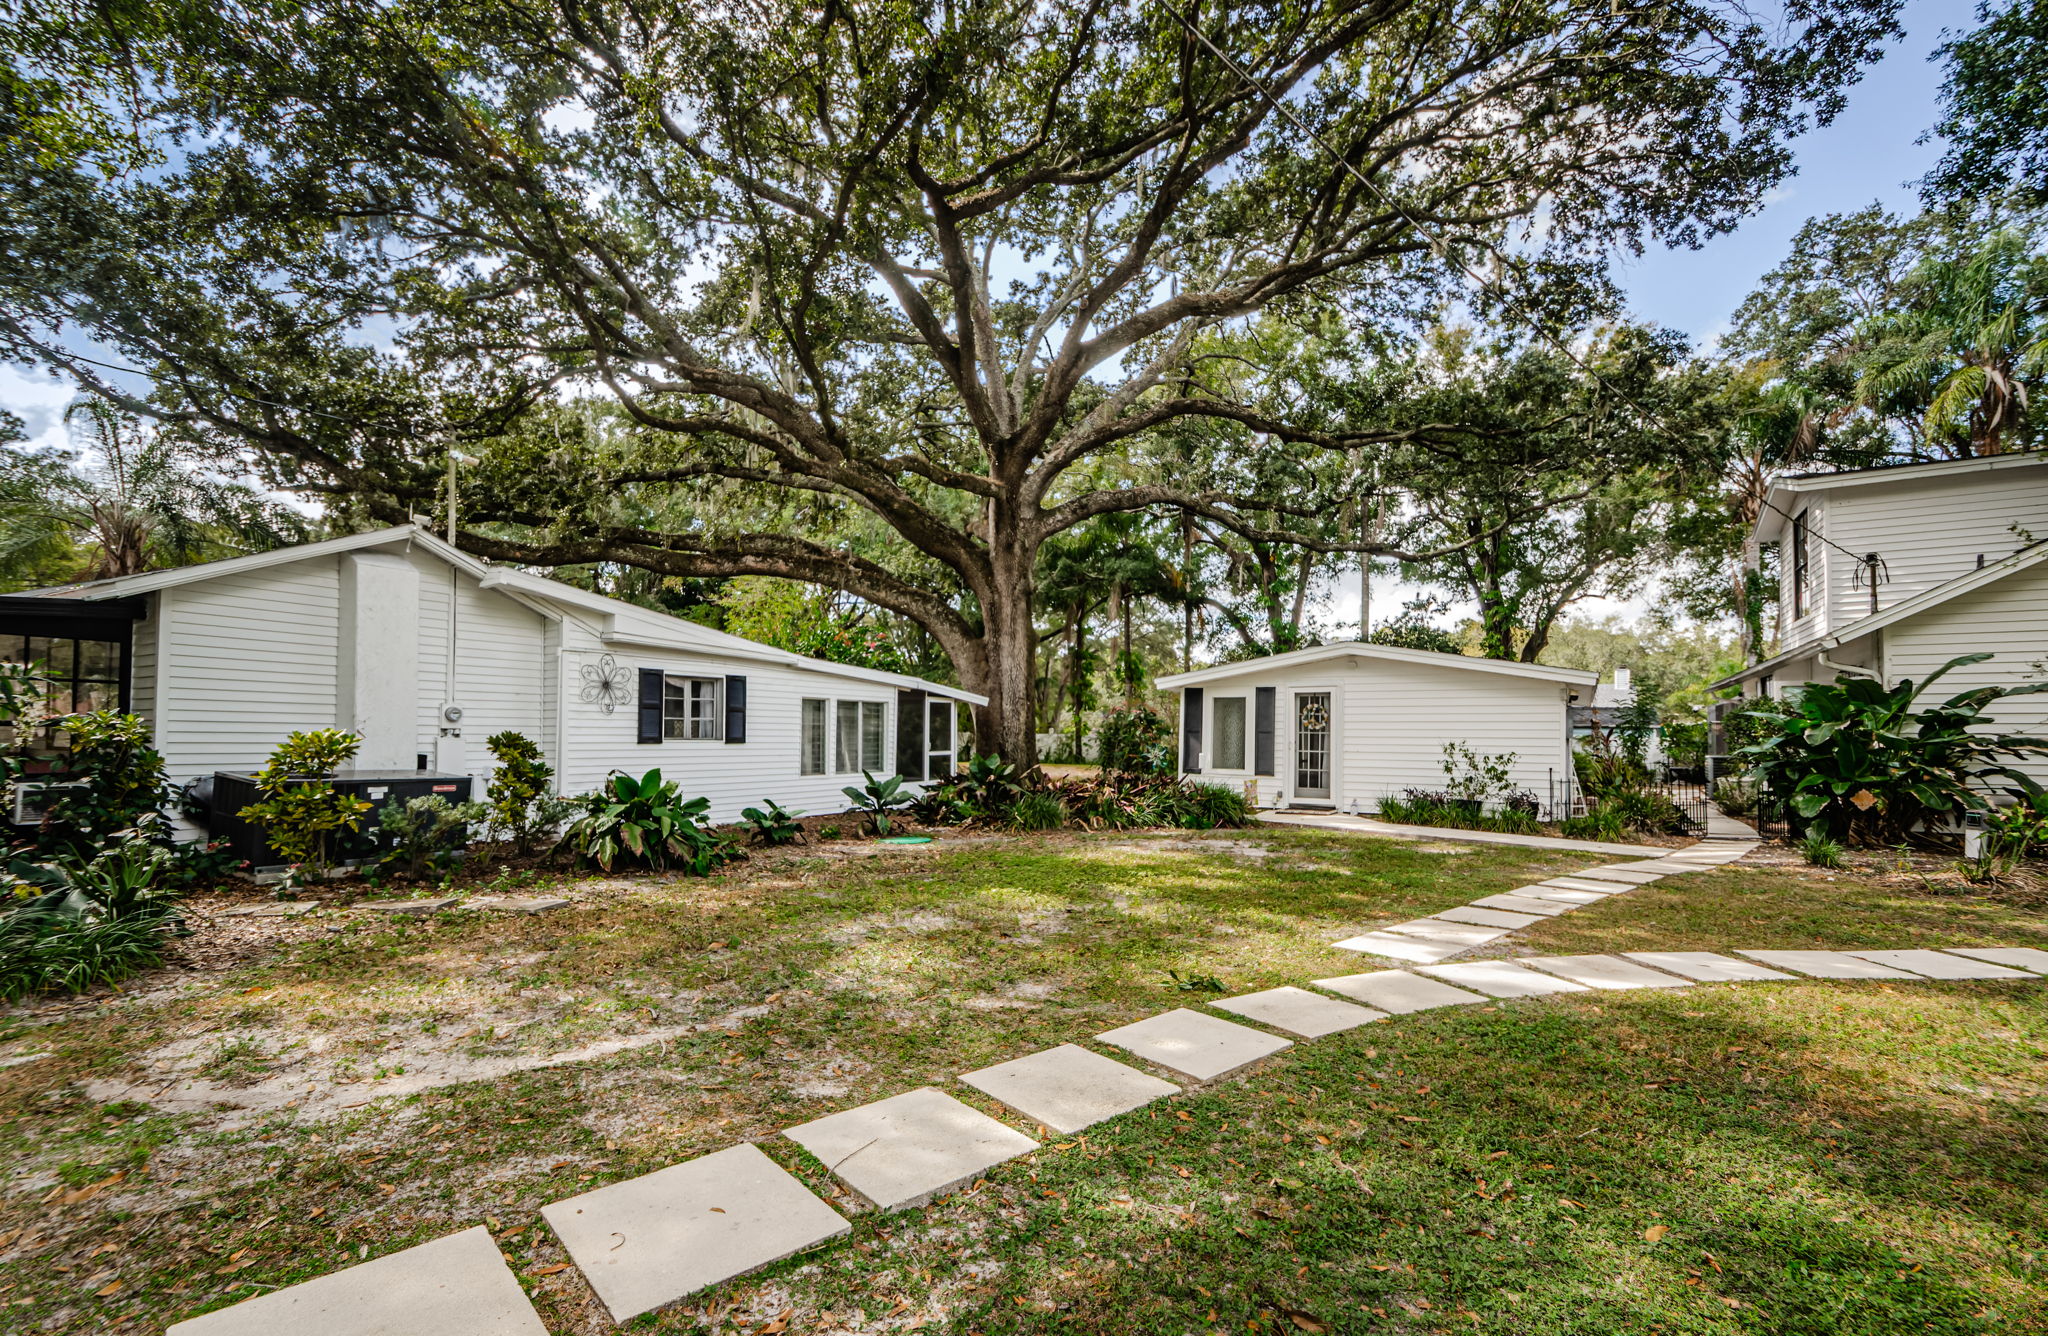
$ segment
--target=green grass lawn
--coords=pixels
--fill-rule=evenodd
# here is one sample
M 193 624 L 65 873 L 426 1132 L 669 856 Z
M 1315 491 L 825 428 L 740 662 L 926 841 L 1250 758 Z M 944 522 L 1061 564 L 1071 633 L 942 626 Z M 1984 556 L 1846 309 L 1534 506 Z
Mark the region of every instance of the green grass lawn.
M 823 1192 L 833 1187 L 777 1129 L 928 1083 L 989 1107 L 954 1075 L 1180 1004 L 1360 967 L 1333 939 L 1588 864 L 1570 855 L 1487 847 L 1464 853 L 1314 832 L 1257 830 L 1206 850 L 1136 838 L 1045 836 L 877 858 L 761 860 L 716 881 L 605 879 L 570 887 L 578 907 L 530 920 L 461 913 L 401 926 L 354 916 L 236 969 L 59 1018 L 18 1013 L 0 1049 L 55 1056 L 0 1072 L 0 1138 L 13 1174 L 0 1211 L 0 1314 L 8 1331 L 139 1331 L 481 1222 L 492 1226 L 555 1333 L 612 1329 L 536 1213 L 545 1202 L 752 1138 Z M 1063 1140 L 925 1211 L 858 1216 L 853 1237 L 631 1325 L 642 1331 L 1212 1332 L 2002 1332 L 2048 1324 L 2048 985 L 1808 983 L 1571 996 L 1416 1016 L 1297 1046 L 1246 1076 Z M 1907 877 L 1736 868 L 1666 881 L 1500 942 L 1505 954 L 1670 947 L 2048 944 L 2048 915 L 1992 896 L 1952 894 Z M 147 1099 L 183 1080 L 239 1106 L 169 1112 Z

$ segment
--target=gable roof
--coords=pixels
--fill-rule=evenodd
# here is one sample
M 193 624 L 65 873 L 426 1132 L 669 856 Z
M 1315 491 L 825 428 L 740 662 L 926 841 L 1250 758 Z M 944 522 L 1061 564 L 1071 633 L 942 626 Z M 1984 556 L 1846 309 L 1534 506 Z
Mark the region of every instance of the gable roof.
M 1304 665 L 1346 656 L 1547 680 L 1583 687 L 1596 685 L 1599 675 L 1591 671 L 1561 668 L 1433 651 L 1418 650 L 1358 642 L 1340 642 L 1266 657 L 1244 660 L 1157 678 L 1157 685 L 1164 689 L 1177 689 L 1269 670 Z
M 1790 521 L 1799 497 L 1850 488 L 1899 483 L 1934 484 L 1995 471 L 2048 466 L 2048 451 L 2029 451 L 1914 464 L 1892 464 L 1854 470 L 1789 475 L 1773 482 L 1753 530 L 1758 537 L 1777 531 Z
M 2048 540 L 2042 540 L 2003 558 L 1928 589 L 1813 640 L 1710 684 L 1708 691 L 1730 686 L 1765 674 L 1786 663 L 1820 655 L 2048 560 Z
M 747 659 L 905 689 L 915 689 L 972 704 L 985 704 L 987 698 L 964 689 L 911 676 L 807 657 L 513 567 L 495 565 L 466 554 L 416 524 L 409 524 L 185 567 L 30 591 L 17 597 L 25 599 L 102 601 L 120 599 L 221 578 L 251 573 L 304 560 L 389 547 L 418 547 L 477 578 L 482 588 L 499 591 L 558 620 L 569 610 L 597 616 L 599 638 L 607 643 L 685 651 Z

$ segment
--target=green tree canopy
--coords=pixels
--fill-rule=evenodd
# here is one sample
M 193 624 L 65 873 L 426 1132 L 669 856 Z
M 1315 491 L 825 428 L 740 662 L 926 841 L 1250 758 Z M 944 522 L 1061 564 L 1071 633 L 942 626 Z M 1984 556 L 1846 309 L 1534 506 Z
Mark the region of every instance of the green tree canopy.
M 1101 515 L 1163 506 L 1242 526 L 1237 493 L 1115 472 L 1086 487 L 1076 469 L 1184 418 L 1234 419 L 1291 448 L 1357 450 L 1382 439 L 1375 429 L 1328 437 L 1211 393 L 1187 358 L 1203 332 L 1289 301 L 1334 301 L 1361 318 L 1400 318 L 1455 291 L 1488 311 L 1511 289 L 1520 313 L 1577 319 L 1607 294 L 1603 264 L 1616 247 L 1699 243 L 1753 210 L 1789 168 L 1789 139 L 1842 106 L 1844 90 L 1896 29 L 1897 0 L 1807 0 L 1765 15 L 1732 0 L 1601 6 L 1569 0 L 1328 0 L 1242 4 L 1194 18 L 1150 3 L 693 5 L 668 0 L 254 0 L 178 8 L 113 0 L 0 36 L 0 135 L 37 145 L 0 163 L 0 350 L 55 365 L 109 397 L 263 452 L 276 484 L 348 495 L 367 514 L 393 520 L 436 505 L 447 450 L 503 436 L 507 422 L 549 396 L 601 392 L 623 405 L 634 427 L 559 468 L 485 469 L 465 492 L 466 548 L 543 566 L 617 561 L 673 576 L 773 575 L 843 589 L 923 624 L 989 705 L 978 714 L 983 746 L 1030 760 L 1036 555 L 1051 536 Z M 864 512 L 893 533 L 888 552 L 851 551 L 789 519 L 805 507 Z M 76 352 L 85 339 L 151 373 L 157 391 L 136 396 Z M 122 162 L 131 139 L 157 160 L 147 171 Z

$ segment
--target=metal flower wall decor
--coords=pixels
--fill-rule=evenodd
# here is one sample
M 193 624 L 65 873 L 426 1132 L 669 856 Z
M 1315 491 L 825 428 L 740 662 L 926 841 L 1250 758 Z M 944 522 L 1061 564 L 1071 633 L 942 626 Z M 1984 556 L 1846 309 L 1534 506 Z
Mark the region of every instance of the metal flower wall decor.
M 614 713 L 618 705 L 628 700 L 633 677 L 630 670 L 617 664 L 614 656 L 606 653 L 594 664 L 584 664 L 581 668 L 582 681 L 581 700 L 586 703 L 596 703 L 605 714 Z

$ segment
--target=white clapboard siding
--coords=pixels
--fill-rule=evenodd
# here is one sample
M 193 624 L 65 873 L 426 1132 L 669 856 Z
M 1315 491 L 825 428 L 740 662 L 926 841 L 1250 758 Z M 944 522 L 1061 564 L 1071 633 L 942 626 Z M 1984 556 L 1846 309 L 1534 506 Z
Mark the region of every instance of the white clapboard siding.
M 1808 520 L 1809 585 L 1806 616 L 1795 616 L 1794 565 L 1792 551 L 1792 520 L 1786 519 L 1779 554 L 1780 585 L 1778 611 L 1780 648 L 1790 649 L 1829 632 L 1827 591 L 1832 577 L 1831 552 L 1827 540 L 1831 535 L 1830 498 L 1817 496 L 1804 504 Z M 1800 513 L 1801 505 L 1790 506 L 1793 517 Z
M 710 797 L 712 820 L 735 820 L 742 808 L 770 799 L 815 814 L 843 811 L 849 806 L 841 787 L 863 783 L 860 773 L 800 775 L 800 700 L 880 702 L 886 708 L 882 755 L 878 778 L 894 771 L 896 694 L 889 686 L 721 655 L 591 644 L 572 622 L 566 631 L 572 643 L 585 642 L 564 656 L 564 745 L 559 787 L 569 794 L 595 789 L 613 770 L 638 775 L 654 769 L 680 784 L 685 795 Z M 746 676 L 748 686 L 746 742 L 672 739 L 646 744 L 638 743 L 637 677 L 643 667 L 683 676 Z M 629 674 L 625 697 L 610 714 L 581 698 L 582 667 L 595 665 L 607 653 Z M 828 731 L 827 764 L 835 760 Z
M 2036 540 L 2048 539 L 2048 467 L 2009 469 L 1835 489 L 1815 497 L 1815 512 L 1824 512 L 1827 536 L 1847 551 L 1828 549 L 1825 566 L 1829 621 L 1836 630 L 1873 612 L 1868 581 L 1858 586 L 1859 556 L 1874 552 L 1883 559 L 1882 580 L 1877 591 L 1877 610 L 1889 609 L 1911 597 L 1968 573 L 1980 564 L 1996 562 Z
M 496 764 L 485 744 L 490 735 L 514 730 L 543 745 L 547 695 L 544 669 L 547 619 L 500 591 L 482 589 L 475 578 L 463 572 L 457 576 L 456 685 L 453 702 L 464 710 L 462 724 L 468 770 L 477 777 L 476 796 Z
M 1201 771 L 1189 777 L 1236 790 L 1253 784 L 1260 803 L 1295 797 L 1294 697 L 1299 693 L 1327 691 L 1331 694 L 1336 764 L 1331 801 L 1339 810 L 1374 811 L 1384 796 L 1399 796 L 1404 788 L 1441 789 L 1445 783 L 1443 748 L 1447 742 L 1463 742 L 1482 754 L 1516 753 L 1511 782 L 1547 801 L 1553 777 L 1561 782 L 1569 765 L 1564 687 L 1557 681 L 1521 678 L 1457 666 L 1400 662 L 1359 656 L 1263 670 L 1247 664 L 1247 672 L 1202 684 L 1204 719 Z M 1232 770 L 1214 766 L 1216 700 L 1234 695 L 1246 699 L 1246 767 Z M 1255 776 L 1256 688 L 1276 687 L 1275 776 Z
M 1950 659 L 1969 653 L 1990 652 L 1993 659 L 1948 673 L 1921 697 L 1922 704 L 1932 704 L 1979 685 L 2015 685 L 2048 677 L 2048 563 L 2041 563 L 1936 606 L 1884 629 L 1884 672 L 1889 682 L 1907 678 L 1919 682 Z M 1994 709 L 1990 730 L 2036 736 L 2048 735 L 2048 692 L 2010 699 Z M 2034 762 L 2021 767 L 2039 782 L 2048 783 L 2048 763 Z
M 155 701 L 158 743 L 173 779 L 181 781 L 219 769 L 249 770 L 261 765 L 271 750 L 293 731 L 335 726 L 337 712 L 338 566 L 325 557 L 207 580 L 165 592 L 157 652 L 163 656 L 163 699 Z

